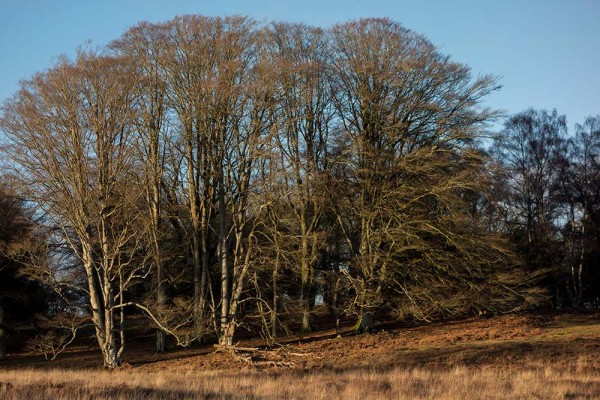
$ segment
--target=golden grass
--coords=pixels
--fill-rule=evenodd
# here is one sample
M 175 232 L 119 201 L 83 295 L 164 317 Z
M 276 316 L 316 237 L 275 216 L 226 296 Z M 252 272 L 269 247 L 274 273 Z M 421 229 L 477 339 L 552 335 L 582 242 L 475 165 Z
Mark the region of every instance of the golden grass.
M 185 373 L 159 372 L 145 373 L 129 369 L 110 372 L 99 370 L 18 370 L 0 371 L 0 399 L 40 398 L 91 399 L 221 399 L 449 399 L 500 399 L 523 398 L 554 399 L 600 398 L 600 375 L 560 371 L 550 368 L 516 371 L 487 368 L 483 370 L 465 367 L 458 367 L 450 370 L 398 369 L 382 372 L 361 370 L 340 372 L 242 372 L 235 374 L 219 372 L 199 371 Z
M 339 339 L 320 338 L 303 342 L 293 340 L 286 350 L 276 348 L 257 352 L 255 361 L 249 364 L 229 354 L 208 349 L 190 349 L 159 355 L 152 352 L 152 343 L 141 343 L 130 351 L 127 360 L 133 364 L 113 372 L 90 368 L 98 363 L 97 352 L 85 346 L 66 352 L 63 359 L 50 364 L 23 354 L 10 356 L 0 373 L 0 399 L 222 399 L 516 399 L 600 399 L 600 315 L 580 315 L 535 316 L 511 316 L 405 328 L 364 336 L 349 336 Z M 274 366 L 262 371 L 262 359 L 293 365 L 289 367 Z

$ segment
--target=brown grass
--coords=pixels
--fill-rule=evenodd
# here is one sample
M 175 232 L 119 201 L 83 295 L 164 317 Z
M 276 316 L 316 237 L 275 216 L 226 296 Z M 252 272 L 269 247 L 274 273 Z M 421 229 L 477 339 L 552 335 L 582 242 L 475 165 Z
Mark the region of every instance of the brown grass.
M 516 371 L 457 367 L 447 371 L 415 369 L 380 372 L 357 371 L 309 373 L 287 372 L 274 374 L 262 372 L 238 373 L 204 372 L 200 371 L 181 374 L 167 372 L 153 373 L 143 373 L 132 371 L 118 371 L 114 372 L 55 370 L 41 372 L 36 370 L 18 370 L 0 372 L 0 399 L 62 398 L 79 399 L 189 399 L 193 398 L 262 399 L 480 399 L 499 399 L 522 398 L 553 399 L 600 398 L 600 376 L 593 374 L 558 372 L 550 368 L 540 370 Z
M 31 354 L 13 354 L 2 365 L 0 371 L 0 399 L 42 398 L 97 399 L 186 399 L 190 398 L 267 399 L 507 399 L 515 398 L 560 399 L 600 399 L 600 314 L 539 314 L 535 315 L 517 315 L 416 326 L 388 326 L 373 335 L 333 338 L 334 332 L 322 331 L 311 335 L 282 338 L 283 347 L 266 348 L 260 339 L 245 339 L 239 346 L 260 347 L 259 351 L 233 354 L 215 351 L 211 346 L 175 350 L 161 354 L 153 352 L 151 337 L 131 342 L 125 360 L 130 364 L 117 371 L 109 372 L 98 368 L 98 356 L 93 347 L 81 343 L 52 363 Z

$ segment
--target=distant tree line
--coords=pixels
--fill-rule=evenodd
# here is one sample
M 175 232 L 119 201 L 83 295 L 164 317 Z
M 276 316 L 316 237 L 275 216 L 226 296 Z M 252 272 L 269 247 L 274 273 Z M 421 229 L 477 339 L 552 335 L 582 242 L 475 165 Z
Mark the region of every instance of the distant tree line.
M 523 260 L 525 269 L 531 274 L 541 274 L 540 284 L 548 290 L 552 304 L 556 307 L 600 307 L 600 213 L 600 115 L 587 118 L 584 123 L 575 125 L 575 136 L 567 135 L 566 117 L 554 111 L 536 110 L 530 109 L 509 117 L 491 149 L 492 162 L 495 180 L 493 197 L 499 211 L 494 228 L 508 235 Z
M 315 309 L 326 310 L 331 320 L 355 315 L 359 331 L 372 332 L 374 316 L 380 312 L 405 320 L 423 320 L 524 310 L 544 304 L 583 306 L 598 299 L 598 171 L 599 117 L 577 127 L 576 138 L 567 138 L 565 117 L 532 110 L 510 117 L 492 146 L 484 150 L 490 124 L 500 115 L 484 106 L 485 97 L 500 87 L 492 76 L 473 77 L 469 68 L 440 53 L 427 39 L 387 19 L 360 19 L 324 29 L 282 22 L 264 25 L 246 17 L 183 16 L 161 24 L 140 23 L 104 49 L 80 51 L 75 60 L 61 59 L 55 66 L 21 83 L 20 90 L 3 105 L 0 117 L 5 180 L 11 179 L 11 190 L 0 195 L 18 202 L 17 209 L 0 201 L 0 213 L 8 210 L 13 221 L 29 220 L 23 229 L 9 223 L 2 226 L 0 272 L 40 288 L 45 295 L 44 330 L 37 347 L 56 355 L 85 324 L 93 327 L 106 368 L 120 366 L 126 341 L 126 324 L 133 314 L 146 316 L 157 330 L 156 349 L 164 352 L 167 340 L 178 345 L 213 339 L 229 347 L 240 325 L 271 339 L 288 330 L 310 331 Z M 0 307 L 11 290 L 21 288 L 2 276 Z M 28 239 L 27 251 L 13 251 L 13 242 Z

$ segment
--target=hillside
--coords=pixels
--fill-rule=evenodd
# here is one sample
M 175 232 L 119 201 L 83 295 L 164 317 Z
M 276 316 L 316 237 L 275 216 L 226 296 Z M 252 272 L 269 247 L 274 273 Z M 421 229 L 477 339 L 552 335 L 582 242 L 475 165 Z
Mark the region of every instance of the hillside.
M 128 362 L 121 370 L 111 373 L 99 371 L 100 357 L 92 344 L 75 346 L 52 363 L 34 354 L 12 354 L 2 365 L 4 371 L 0 372 L 0 398 L 19 398 L 43 389 L 48 397 L 77 396 L 95 398 L 198 398 L 335 398 L 491 398 L 522 397 L 555 398 L 600 398 L 600 313 L 539 313 L 530 315 L 511 315 L 414 326 L 384 325 L 375 334 L 357 336 L 346 330 L 340 339 L 331 330 L 302 336 L 290 336 L 269 347 L 259 339 L 248 339 L 237 343 L 237 351 L 224 351 L 211 345 L 175 350 L 162 354 L 153 352 L 151 337 L 141 337 L 134 343 L 129 343 L 125 357 Z

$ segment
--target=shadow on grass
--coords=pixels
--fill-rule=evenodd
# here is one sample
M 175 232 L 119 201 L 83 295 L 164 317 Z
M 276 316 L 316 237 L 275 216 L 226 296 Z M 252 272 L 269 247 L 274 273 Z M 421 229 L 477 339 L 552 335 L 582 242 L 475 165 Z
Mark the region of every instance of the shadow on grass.
M 45 383 L 41 384 L 21 384 L 15 385 L 9 384 L 0 386 L 0 397 L 3 399 L 27 399 L 40 398 L 53 399 L 57 398 L 72 399 L 186 399 L 198 398 L 199 394 L 204 399 L 214 399 L 221 398 L 220 394 L 216 392 L 207 392 L 201 393 L 194 391 L 138 387 L 131 387 L 124 384 L 117 385 L 110 387 L 91 387 L 70 383 Z

